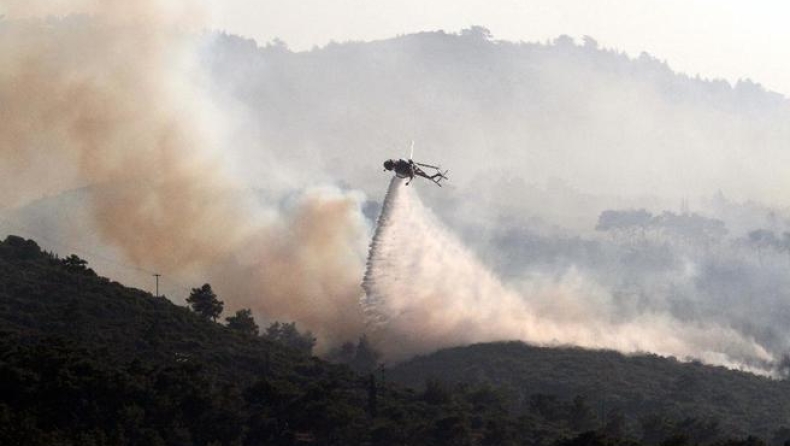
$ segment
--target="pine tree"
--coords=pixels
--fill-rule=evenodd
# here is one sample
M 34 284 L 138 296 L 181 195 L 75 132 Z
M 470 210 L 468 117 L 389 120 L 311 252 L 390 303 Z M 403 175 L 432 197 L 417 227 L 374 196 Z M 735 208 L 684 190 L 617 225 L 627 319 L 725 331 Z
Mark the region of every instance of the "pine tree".
M 237 311 L 234 315 L 226 318 L 227 326 L 230 329 L 246 335 L 255 336 L 259 335 L 259 328 L 253 317 L 250 309 L 242 309 Z
M 224 303 L 219 300 L 209 284 L 205 284 L 199 288 L 193 288 L 191 293 L 186 301 L 192 309 L 194 311 L 207 320 L 211 320 L 215 321 L 223 311 Z

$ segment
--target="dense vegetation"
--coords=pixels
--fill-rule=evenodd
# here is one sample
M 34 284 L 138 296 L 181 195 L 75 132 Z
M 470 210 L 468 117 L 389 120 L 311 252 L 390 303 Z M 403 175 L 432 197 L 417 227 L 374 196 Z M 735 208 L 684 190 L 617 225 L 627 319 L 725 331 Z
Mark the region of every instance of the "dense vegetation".
M 618 433 L 650 443 L 668 439 L 674 435 L 685 434 L 701 444 L 718 438 L 756 434 L 781 446 L 790 436 L 790 383 L 695 362 L 685 363 L 652 355 L 627 356 L 611 351 L 593 351 L 574 348 L 539 348 L 516 342 L 475 345 L 444 350 L 424 357 L 415 358 L 390 370 L 389 374 L 395 380 L 408 385 L 419 386 L 427 376 L 441 377 L 445 382 L 495 386 L 509 397 L 509 407 L 517 413 L 532 413 L 570 427 L 582 423 L 593 425 L 617 424 Z
M 381 376 L 355 374 L 348 366 L 329 364 L 294 348 L 215 323 L 195 312 L 96 275 L 75 255 L 63 259 L 41 251 L 35 242 L 10 235 L 0 246 L 0 442 L 5 445 L 260 445 L 311 443 L 318 444 L 461 444 L 515 434 L 516 420 L 509 418 L 499 398 L 480 399 L 480 392 L 472 388 L 450 393 L 432 391 L 417 393 L 381 382 Z M 268 328 L 273 339 L 287 339 L 294 326 L 285 322 Z M 244 315 L 238 313 L 232 317 L 235 325 Z
M 334 365 L 308 355 L 309 345 L 284 345 L 296 329 L 289 323 L 274 324 L 260 337 L 247 312 L 239 311 L 223 326 L 198 313 L 96 275 L 83 260 L 73 255 L 63 259 L 41 251 L 35 242 L 11 236 L 0 244 L 0 445 L 149 445 L 406 444 L 410 445 L 611 444 L 634 442 L 721 442 L 730 434 L 743 438 L 753 428 L 764 433 L 787 414 L 785 383 L 698 365 L 683 365 L 657 358 L 627 358 L 611 353 L 534 349 L 516 344 L 477 346 L 442 353 L 375 374 L 358 374 L 345 365 Z M 333 354 L 361 371 L 375 357 L 364 337 L 358 345 L 347 344 Z M 597 373 L 608 375 L 606 418 L 598 417 L 597 395 L 579 375 Z M 633 415 L 642 413 L 629 396 L 642 395 L 642 404 L 658 410 L 644 431 L 633 427 Z M 702 413 L 703 408 L 722 421 L 718 425 L 713 418 L 683 418 L 683 413 Z M 393 377 L 422 387 L 416 392 L 389 382 Z M 664 391 L 674 391 L 674 396 L 659 404 L 652 399 Z M 737 443 L 760 444 L 754 437 Z M 708 399 L 698 396 L 717 389 Z M 443 380 L 425 379 L 429 375 L 441 376 Z

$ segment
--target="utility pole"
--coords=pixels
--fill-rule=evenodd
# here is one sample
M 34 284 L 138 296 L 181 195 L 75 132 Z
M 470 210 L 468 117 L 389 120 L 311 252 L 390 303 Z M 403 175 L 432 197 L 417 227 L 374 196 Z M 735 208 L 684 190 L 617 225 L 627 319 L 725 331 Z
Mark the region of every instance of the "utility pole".
M 156 292 L 155 297 L 159 297 L 159 277 L 161 277 L 161 274 L 156 273 L 152 275 L 155 277 L 156 288 Z

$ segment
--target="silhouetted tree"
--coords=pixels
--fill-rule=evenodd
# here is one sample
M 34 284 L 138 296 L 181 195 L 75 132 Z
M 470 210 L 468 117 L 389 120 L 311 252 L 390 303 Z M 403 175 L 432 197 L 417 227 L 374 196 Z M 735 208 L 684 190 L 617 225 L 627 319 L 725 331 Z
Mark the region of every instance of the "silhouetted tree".
M 186 301 L 192 309 L 194 311 L 207 320 L 211 320 L 215 321 L 223 311 L 224 303 L 219 300 L 209 284 L 205 284 L 199 288 L 193 288 L 191 293 Z
M 273 341 L 278 342 L 307 354 L 311 354 L 317 340 L 310 331 L 302 333 L 296 328 L 295 322 L 287 323 L 273 322 L 266 330 L 265 337 Z
M 74 254 L 70 255 L 62 260 L 63 265 L 68 269 L 73 271 L 82 270 L 86 270 L 88 262 Z
M 21 237 L 13 235 L 8 235 L 3 243 L 6 247 L 10 248 L 10 252 L 13 257 L 20 259 L 33 259 L 38 257 L 41 253 L 40 248 L 36 242 L 32 240 L 27 240 Z
M 228 328 L 243 334 L 253 336 L 257 336 L 259 333 L 259 327 L 255 322 L 250 309 L 242 309 L 237 311 L 234 315 L 226 318 Z
M 560 48 L 575 48 L 575 42 L 573 38 L 567 35 L 563 34 L 554 39 L 553 44 Z
M 584 35 L 583 38 L 583 46 L 588 49 L 595 50 L 599 49 L 599 45 L 598 43 L 595 39 L 588 35 Z
M 353 359 L 349 364 L 354 370 L 363 373 L 367 373 L 371 372 L 377 368 L 380 357 L 380 353 L 373 348 L 365 335 L 364 335 L 359 339 Z
M 65 267 L 68 271 L 73 272 L 89 275 L 96 276 L 95 272 L 91 269 L 87 267 L 88 262 L 74 254 L 71 255 L 61 260 L 61 262 Z
M 492 36 L 490 30 L 484 27 L 480 26 L 471 26 L 470 28 L 461 30 L 460 34 L 463 37 L 465 37 L 482 40 L 491 40 Z

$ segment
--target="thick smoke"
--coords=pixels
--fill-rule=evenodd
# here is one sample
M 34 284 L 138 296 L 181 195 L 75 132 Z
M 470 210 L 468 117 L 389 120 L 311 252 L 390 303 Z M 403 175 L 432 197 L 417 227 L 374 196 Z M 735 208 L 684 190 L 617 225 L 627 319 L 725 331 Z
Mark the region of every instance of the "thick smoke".
M 221 290 L 229 290 L 234 306 L 252 308 L 257 314 L 270 319 L 293 320 L 317 334 L 320 350 L 359 336 L 363 329 L 362 316 L 358 306 L 359 283 L 363 270 L 369 229 L 361 211 L 362 196 L 358 193 L 345 193 L 333 188 L 319 188 L 306 191 L 282 206 L 280 212 L 272 215 L 265 227 L 245 242 L 247 246 L 237 248 L 236 254 L 212 267 L 209 272 Z
M 362 323 L 356 307 L 358 285 L 364 265 L 367 227 L 360 210 L 362 196 L 334 189 L 310 188 L 287 199 L 272 196 L 262 200 L 245 189 L 245 183 L 231 174 L 227 158 L 233 158 L 225 137 L 228 128 L 224 113 L 210 95 L 200 68 L 195 63 L 202 41 L 195 28 L 202 13 L 183 4 L 148 0 L 129 6 L 124 2 L 60 2 L 48 9 L 46 4 L 12 5 L 9 9 L 10 19 L 0 22 L 0 207 L 17 206 L 37 197 L 83 186 L 90 204 L 87 220 L 79 223 L 81 232 L 94 230 L 97 238 L 120 255 L 121 260 L 191 284 L 212 282 L 230 310 L 250 306 L 262 320 L 295 320 L 327 341 L 337 333 L 351 337 L 358 334 Z M 46 235 L 69 245 L 69 234 L 64 230 Z M 41 13 L 80 13 L 61 18 L 35 18 Z M 66 216 L 77 210 L 60 210 Z
M 517 339 L 541 345 L 575 345 L 593 348 L 610 348 L 625 352 L 651 352 L 683 358 L 696 357 L 713 364 L 764 370 L 776 359 L 753 340 L 728 327 L 702 322 L 688 323 L 677 319 L 668 313 L 642 313 L 633 318 L 618 321 L 615 301 L 604 288 L 573 270 L 556 277 L 530 277 L 514 288 L 505 286 L 422 204 L 413 187 L 405 187 L 402 180 L 394 178 L 389 188 L 370 250 L 363 286 L 365 293 L 362 304 L 375 337 L 391 360 L 444 347 L 475 342 Z
M 6 21 L 0 25 L 0 67 L 0 95 L 4 102 L 0 143 L 5 191 L 17 192 L 3 197 L 6 205 L 61 187 L 102 184 L 91 191 L 95 226 L 105 241 L 121 247 L 132 261 L 152 266 L 187 265 L 208 260 L 232 247 L 245 232 L 242 203 L 227 196 L 232 185 L 215 161 L 219 155 L 217 116 L 206 104 L 196 82 L 191 81 L 190 39 L 176 30 L 179 23 L 165 18 L 157 1 L 137 2 L 133 10 L 125 10 L 116 2 L 97 3 L 83 15 L 63 19 Z M 76 3 L 77 11 L 89 5 Z M 15 184 L 21 176 L 22 186 Z

